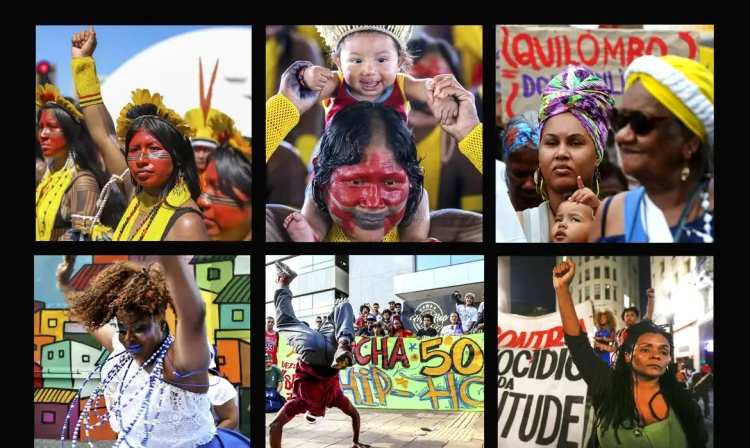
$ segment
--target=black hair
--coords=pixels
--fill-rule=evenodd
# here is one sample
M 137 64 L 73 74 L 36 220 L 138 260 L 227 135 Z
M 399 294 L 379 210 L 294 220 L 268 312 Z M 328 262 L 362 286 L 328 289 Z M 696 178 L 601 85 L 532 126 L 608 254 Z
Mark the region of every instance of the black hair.
M 370 308 L 366 305 L 361 305 L 359 310 L 361 314 L 363 310 L 366 309 L 367 309 L 369 314 Z
M 446 62 L 456 80 L 463 85 L 462 81 L 463 77 L 461 71 L 460 60 L 457 53 L 447 40 L 430 36 L 423 33 L 422 33 L 410 39 L 407 43 L 407 52 L 411 55 L 415 64 L 423 57 L 432 53 L 439 54 Z
M 432 315 L 428 314 L 423 314 L 421 315 L 422 319 L 428 318 L 432 321 L 434 322 L 434 319 Z
M 641 336 L 649 333 L 662 335 L 666 340 L 671 350 L 673 346 L 673 336 L 661 327 L 648 320 L 628 327 L 627 337 L 618 351 L 617 360 L 612 377 L 612 387 L 602 395 L 594 397 L 594 406 L 597 411 L 597 416 L 602 425 L 603 431 L 614 429 L 633 429 L 639 420 L 634 395 L 634 388 L 633 371 L 631 363 L 636 343 Z M 700 428 L 693 424 L 694 403 L 693 399 L 687 391 L 681 387 L 677 380 L 673 363 L 671 359 L 669 366 L 666 372 L 659 377 L 660 392 L 668 406 L 672 408 L 681 424 L 683 430 L 690 445 L 699 443 L 698 439 Z M 618 430 L 615 430 L 615 439 L 620 442 Z M 631 356 L 630 363 L 626 359 L 626 355 Z
M 713 174 L 713 147 L 707 142 L 701 141 L 699 148 L 692 156 L 688 163 L 691 168 L 700 170 L 704 179 L 710 179 Z M 688 128 L 684 123 L 670 112 L 668 113 L 674 118 L 673 125 L 669 130 L 670 134 L 675 138 L 682 137 L 686 139 L 693 137 L 696 134 Z
M 208 161 L 215 160 L 217 175 L 219 183 L 218 189 L 226 196 L 234 200 L 238 206 L 243 206 L 250 203 L 239 198 L 232 188 L 235 187 L 247 197 L 250 202 L 252 199 L 252 167 L 248 159 L 240 152 L 230 147 L 225 143 L 217 148 L 209 154 Z
M 631 307 L 624 309 L 621 315 L 621 318 L 624 322 L 625 318 L 625 314 L 628 312 L 634 312 L 636 319 L 640 317 L 640 315 L 639 311 L 637 307 Z
M 311 185 L 314 201 L 318 209 L 330 216 L 326 204 L 324 192 L 330 182 L 336 167 L 360 164 L 364 150 L 370 145 L 375 130 L 384 135 L 386 146 L 393 152 L 396 163 L 406 171 L 409 183 L 408 197 L 402 222 L 407 225 L 416 214 L 423 195 L 423 186 L 424 176 L 417 153 L 416 142 L 412 133 L 403 119 L 395 110 L 380 103 L 360 102 L 343 109 L 335 115 L 321 137 L 319 152 L 313 168 L 314 174 Z
M 152 104 L 142 104 L 134 107 L 127 113 L 127 117 L 134 120 L 127 132 L 125 141 L 124 154 L 127 158 L 128 147 L 133 137 L 138 130 L 146 130 L 154 134 L 172 158 L 174 170 L 163 191 L 164 198 L 175 185 L 179 174 L 183 175 L 184 181 L 190 192 L 190 196 L 195 201 L 201 193 L 198 171 L 192 146 L 190 140 L 178 131 L 173 125 L 163 118 L 156 116 L 157 110 L 156 106 Z M 138 192 L 142 189 L 135 180 L 133 173 L 130 174 L 133 185 L 137 186 Z M 173 208 L 179 208 L 174 204 L 166 204 Z
M 64 136 L 69 153 L 78 167 L 92 173 L 100 190 L 109 181 L 109 177 L 102 168 L 97 149 L 90 135 L 85 122 L 75 117 L 65 109 L 55 103 L 49 103 L 42 106 L 37 114 L 37 128 L 42 111 L 48 110 L 59 124 Z M 101 220 L 104 225 L 115 228 L 118 224 L 127 206 L 124 196 L 110 193 L 110 197 L 102 211 Z M 37 137 L 37 146 L 41 149 Z

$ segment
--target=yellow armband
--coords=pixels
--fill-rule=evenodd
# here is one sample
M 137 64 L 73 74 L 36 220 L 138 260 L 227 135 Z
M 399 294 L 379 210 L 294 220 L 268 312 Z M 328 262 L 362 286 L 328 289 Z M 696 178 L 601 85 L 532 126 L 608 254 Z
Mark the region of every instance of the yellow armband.
M 93 57 L 84 57 L 82 58 L 75 58 L 71 60 L 72 65 L 73 77 L 79 99 L 79 103 L 82 108 L 103 103 L 99 81 Z
M 300 119 L 300 113 L 290 100 L 283 95 L 278 94 L 271 97 L 266 104 L 266 161 L 267 163 L 273 153 L 288 134 L 298 123 Z
M 483 174 L 483 155 L 482 151 L 483 147 L 483 126 L 480 122 L 465 138 L 458 143 L 459 151 L 476 167 L 479 172 Z

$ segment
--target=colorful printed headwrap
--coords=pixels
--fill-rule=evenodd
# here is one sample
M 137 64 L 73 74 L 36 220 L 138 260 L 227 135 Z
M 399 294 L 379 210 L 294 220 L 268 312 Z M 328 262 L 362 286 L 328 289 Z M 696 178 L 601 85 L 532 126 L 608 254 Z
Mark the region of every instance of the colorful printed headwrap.
M 539 141 L 539 127 L 538 123 L 531 124 L 524 120 L 511 120 L 503 137 L 503 144 L 504 158 L 506 161 L 510 153 L 521 147 L 527 146 L 538 151 Z
M 570 65 L 548 83 L 542 94 L 540 109 L 540 127 L 539 132 L 540 138 L 546 120 L 561 113 L 571 112 L 582 124 L 594 141 L 597 159 L 602 159 L 609 128 L 609 115 L 614 105 L 610 88 L 593 72 L 587 68 Z

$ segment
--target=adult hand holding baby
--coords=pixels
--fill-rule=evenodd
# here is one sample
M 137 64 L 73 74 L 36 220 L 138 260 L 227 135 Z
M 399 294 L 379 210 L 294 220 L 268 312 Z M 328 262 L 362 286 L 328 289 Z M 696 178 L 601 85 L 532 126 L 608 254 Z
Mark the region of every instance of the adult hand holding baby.
M 441 77 L 436 77 L 431 89 L 428 90 L 428 105 L 432 110 L 435 100 L 445 99 L 451 96 L 458 102 L 458 114 L 455 120 L 452 124 L 446 124 L 440 123 L 443 130 L 459 142 L 463 140 L 477 125 L 481 124 L 477 114 L 474 95 L 462 87 L 453 76 L 447 75 L 442 75 L 446 77 L 439 80 L 437 79 Z
M 569 201 L 574 202 L 580 203 L 588 206 L 592 208 L 596 212 L 597 208 L 601 203 L 596 194 L 590 189 L 584 186 L 581 176 L 577 177 L 578 190 L 570 197 Z
M 315 91 L 303 86 L 299 79 L 301 70 L 314 66 L 310 61 L 297 61 L 288 68 L 283 74 L 281 78 L 280 87 L 278 93 L 285 96 L 297 109 L 301 116 L 316 103 L 321 91 Z

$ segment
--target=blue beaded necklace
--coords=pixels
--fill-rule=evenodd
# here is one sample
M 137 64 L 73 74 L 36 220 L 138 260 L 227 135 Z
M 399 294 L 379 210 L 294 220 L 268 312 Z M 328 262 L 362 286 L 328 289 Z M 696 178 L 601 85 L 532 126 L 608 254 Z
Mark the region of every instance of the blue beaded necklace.
M 90 431 L 110 420 L 112 411 L 120 424 L 121 431 L 114 447 L 131 446 L 126 439 L 143 415 L 144 420 L 145 434 L 139 445 L 147 446 L 149 437 L 158 421 L 163 401 L 164 392 L 167 382 L 163 380 L 163 362 L 169 348 L 173 342 L 173 337 L 169 334 L 160 347 L 135 373 L 126 383 L 129 369 L 133 362 L 133 358 L 126 355 L 126 351 L 117 354 L 104 362 L 116 361 L 116 363 L 106 376 L 93 391 L 75 427 L 71 447 L 75 448 L 82 422 L 89 446 L 94 446 L 90 437 Z M 103 396 L 108 386 L 123 367 L 126 369 L 119 387 L 119 393 L 105 414 L 99 415 L 97 411 L 99 401 Z M 125 403 L 121 404 L 123 393 L 143 369 L 153 362 L 154 366 L 149 376 L 149 381 L 140 389 Z M 87 383 L 96 372 L 102 370 L 103 365 L 96 368 L 89 374 L 73 400 L 63 425 L 61 437 L 61 448 L 63 448 L 65 436 L 71 416 Z M 141 408 L 133 421 L 128 424 L 122 420 L 122 410 L 132 403 L 145 389 L 145 396 L 141 403 Z M 155 415 L 150 418 L 151 412 L 149 404 L 157 385 L 159 390 Z M 90 424 L 92 402 L 94 406 L 94 415 L 101 420 L 94 425 Z

